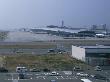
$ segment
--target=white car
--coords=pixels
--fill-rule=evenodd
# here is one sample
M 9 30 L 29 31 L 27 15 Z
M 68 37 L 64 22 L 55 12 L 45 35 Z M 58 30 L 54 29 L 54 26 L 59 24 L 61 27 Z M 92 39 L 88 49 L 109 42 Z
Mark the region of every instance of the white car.
M 76 74 L 77 76 L 88 77 L 89 75 L 85 73 L 81 72 Z
M 50 75 L 50 73 L 44 73 L 44 75 Z
M 20 73 L 23 72 L 21 73 L 26 72 L 29 70 L 25 67 L 18 66 L 17 68 L 16 66 L 16 72 Z
M 55 71 L 51 72 L 53 73 L 50 73 L 51 76 L 56 76 L 60 74 Z
M 93 82 L 91 80 L 87 79 L 81 79 L 82 82 Z

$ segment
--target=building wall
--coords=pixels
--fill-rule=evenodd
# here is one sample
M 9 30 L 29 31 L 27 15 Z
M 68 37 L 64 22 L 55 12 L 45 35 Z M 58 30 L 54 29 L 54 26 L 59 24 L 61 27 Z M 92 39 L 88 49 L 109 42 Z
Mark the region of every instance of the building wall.
M 110 48 L 108 51 L 108 48 L 102 49 L 96 48 L 98 49 L 90 48 L 92 49 L 81 48 L 83 47 L 72 46 L 72 57 L 77 58 L 75 59 L 81 60 L 90 65 L 96 66 L 97 65 L 106 66 L 110 66 L 110 54 L 109 52 Z
M 73 57 L 79 60 L 85 61 L 85 50 L 86 49 L 82 48 L 76 46 L 72 46 L 72 57 Z

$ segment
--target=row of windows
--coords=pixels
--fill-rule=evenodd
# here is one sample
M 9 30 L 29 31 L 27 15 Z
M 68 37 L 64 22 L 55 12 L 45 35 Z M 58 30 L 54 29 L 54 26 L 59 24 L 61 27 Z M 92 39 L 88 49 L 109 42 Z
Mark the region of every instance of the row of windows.
M 86 53 L 86 57 L 99 57 L 110 58 L 110 53 Z

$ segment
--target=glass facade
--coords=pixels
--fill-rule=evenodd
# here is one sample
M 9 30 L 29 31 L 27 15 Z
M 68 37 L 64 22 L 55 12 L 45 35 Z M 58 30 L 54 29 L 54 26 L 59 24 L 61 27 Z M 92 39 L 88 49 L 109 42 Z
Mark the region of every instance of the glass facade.
M 110 58 L 97 57 L 86 57 L 86 63 L 94 66 L 98 65 L 101 66 L 106 66 L 110 65 Z

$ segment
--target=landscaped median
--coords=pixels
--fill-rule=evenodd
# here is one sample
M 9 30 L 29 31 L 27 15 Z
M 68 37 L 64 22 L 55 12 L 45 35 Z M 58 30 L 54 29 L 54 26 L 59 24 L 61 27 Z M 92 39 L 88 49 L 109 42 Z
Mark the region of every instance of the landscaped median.
M 80 66 L 85 67 L 89 66 L 87 65 L 83 62 L 80 61 L 73 58 L 68 55 L 58 55 L 53 54 L 49 55 L 36 55 L 38 56 L 32 55 L 26 55 L 28 56 L 24 55 L 9 56 L 5 56 L 4 61 L 5 65 L 4 63 L 4 68 L 5 66 L 8 70 L 9 68 L 9 71 L 15 71 L 16 67 L 20 65 L 23 66 L 25 66 L 30 69 L 31 68 L 36 68 L 41 70 L 45 69 L 54 70 L 71 70 L 75 67 L 73 66 Z

